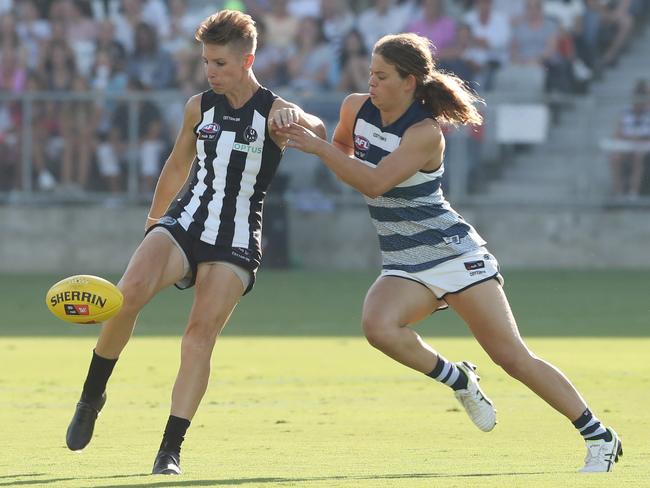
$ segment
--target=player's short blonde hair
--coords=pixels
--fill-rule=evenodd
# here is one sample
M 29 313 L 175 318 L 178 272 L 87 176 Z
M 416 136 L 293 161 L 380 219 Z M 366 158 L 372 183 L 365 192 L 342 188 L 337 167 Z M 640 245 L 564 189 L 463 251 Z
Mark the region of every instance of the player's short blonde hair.
M 230 10 L 221 10 L 207 17 L 198 27 L 195 34 L 195 39 L 205 44 L 231 45 L 242 50 L 248 54 L 254 54 L 257 46 L 257 30 L 254 21 L 250 15 L 238 11 Z

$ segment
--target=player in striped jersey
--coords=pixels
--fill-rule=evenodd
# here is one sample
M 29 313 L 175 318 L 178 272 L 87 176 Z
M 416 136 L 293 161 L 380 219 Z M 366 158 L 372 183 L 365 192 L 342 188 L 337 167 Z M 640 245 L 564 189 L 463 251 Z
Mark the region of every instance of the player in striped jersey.
M 496 363 L 573 422 L 587 443 L 588 452 L 582 472 L 609 471 L 622 452 L 620 439 L 613 430 L 602 425 L 570 382 L 559 370 L 531 352 L 521 338 L 503 289 L 497 261 L 485 248 L 485 241 L 445 200 L 440 185 L 443 170 L 444 139 L 439 124 L 480 124 L 482 119 L 474 104 L 480 100 L 455 77 L 436 70 L 428 40 L 415 34 L 385 36 L 375 44 L 370 68 L 369 94 L 352 94 L 344 100 L 331 145 L 305 128 L 294 124 L 284 132 L 290 139 L 288 145 L 316 155 L 343 181 L 365 195 L 371 218 L 377 230 L 383 262 L 382 273 L 367 293 L 363 311 L 363 329 L 369 342 L 390 357 L 451 387 L 473 422 L 483 431 L 490 431 L 496 424 L 495 408 L 479 387 L 475 367 L 466 361 L 454 363 L 445 359 L 408 326 L 450 305 L 467 324 L 479 343 Z
M 260 85 L 252 72 L 257 34 L 252 17 L 237 11 L 223 10 L 207 18 L 197 29 L 196 39 L 202 43 L 202 54 L 210 90 L 190 98 L 186 105 L 183 124 L 159 179 L 145 227 L 146 236 L 132 257 L 119 286 L 124 296 L 124 305 L 119 314 L 104 324 L 93 355 L 81 397 L 67 432 L 67 445 L 72 450 L 81 450 L 90 442 L 96 419 L 106 400 L 105 388 L 118 357 L 131 336 L 138 313 L 157 292 L 173 284 L 182 289 L 196 284 L 194 301 L 181 346 L 181 363 L 172 394 L 171 412 L 153 468 L 153 474 L 180 474 L 180 448 L 187 429 L 207 388 L 211 355 L 217 338 L 242 295 L 252 288 L 261 256 L 262 208 L 265 195 L 282 155 L 287 140 L 277 130 L 292 123 L 300 124 L 324 138 L 326 129 L 320 119 L 287 102 Z M 183 186 L 195 161 L 196 171 L 186 191 L 177 202 L 171 203 Z

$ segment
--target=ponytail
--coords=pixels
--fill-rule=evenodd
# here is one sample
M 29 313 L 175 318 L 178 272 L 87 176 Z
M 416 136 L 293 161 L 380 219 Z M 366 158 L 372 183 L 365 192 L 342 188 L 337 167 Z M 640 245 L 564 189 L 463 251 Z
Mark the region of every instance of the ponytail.
M 437 70 L 431 52 L 432 46 L 431 41 L 426 38 L 413 33 L 400 34 L 383 36 L 374 46 L 374 53 L 381 55 L 391 64 L 395 66 L 397 71 L 403 79 L 412 74 L 417 81 L 414 97 L 429 109 L 439 122 L 455 125 L 474 124 L 480 125 L 483 118 L 474 104 L 485 102 L 460 79 L 453 74 Z
M 434 69 L 426 81 L 416 88 L 415 96 L 416 100 L 420 100 L 426 107 L 430 109 L 438 122 L 454 125 L 480 125 L 483 119 L 475 104 L 485 102 L 474 92 L 457 76 Z

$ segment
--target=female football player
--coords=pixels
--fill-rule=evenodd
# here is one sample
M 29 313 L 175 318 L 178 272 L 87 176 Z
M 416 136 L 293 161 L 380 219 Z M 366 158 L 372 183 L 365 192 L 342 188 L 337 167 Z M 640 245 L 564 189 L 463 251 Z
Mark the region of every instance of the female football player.
M 383 262 L 382 273 L 367 293 L 363 309 L 362 328 L 370 344 L 397 361 L 451 387 L 476 427 L 488 432 L 496 425 L 496 413 L 491 401 L 480 388 L 474 366 L 468 362 L 451 362 L 437 352 L 408 326 L 438 310 L 451 306 L 467 324 L 475 337 L 491 358 L 510 375 L 519 380 L 572 422 L 587 442 L 588 452 L 582 472 L 609 471 L 622 452 L 621 441 L 613 429 L 603 426 L 568 379 L 556 368 L 530 351 L 522 339 L 502 287 L 503 283 L 496 258 L 485 248 L 486 241 L 445 201 L 441 188 L 445 144 L 440 124 L 481 124 L 481 117 L 474 104 L 480 100 L 455 77 L 436 70 L 428 40 L 415 34 L 385 36 L 375 44 L 371 61 L 368 94 L 351 94 L 342 103 L 339 121 L 330 144 L 305 127 L 295 124 L 282 131 L 289 139 L 288 145 L 317 156 L 343 181 L 365 195 L 371 218 L 378 233 Z
M 240 298 L 252 289 L 261 256 L 262 208 L 267 189 L 281 160 L 286 140 L 277 130 L 294 122 L 325 138 L 325 128 L 321 121 L 260 85 L 253 72 L 257 33 L 252 17 L 237 11 L 223 10 L 207 18 L 197 29 L 195 38 L 202 43 L 202 55 L 210 90 L 191 97 L 186 105 L 183 123 L 171 153 L 159 178 L 145 227 L 146 236 L 132 257 L 118 285 L 124 296 L 124 305 L 119 313 L 103 325 L 76 410 L 67 432 L 67 446 L 73 450 L 82 450 L 91 440 L 96 419 L 106 400 L 106 384 L 116 362 L 132 333 L 138 313 L 159 291 L 173 284 L 182 289 L 195 285 L 194 301 L 181 343 L 181 363 L 172 393 L 171 411 L 153 468 L 153 474 L 180 474 L 180 445 L 207 387 L 212 353 L 216 340 Z M 197 166 L 193 179 L 179 200 L 172 202 L 183 186 L 195 159 Z

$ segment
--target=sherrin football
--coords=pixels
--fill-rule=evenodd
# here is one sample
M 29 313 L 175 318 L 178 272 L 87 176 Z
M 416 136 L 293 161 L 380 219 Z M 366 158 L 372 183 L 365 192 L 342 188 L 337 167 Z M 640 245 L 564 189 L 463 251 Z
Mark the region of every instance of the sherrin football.
M 53 285 L 46 294 L 46 304 L 50 311 L 61 320 L 78 324 L 92 324 L 104 322 L 119 312 L 123 303 L 123 296 L 121 292 L 114 284 L 100 277 L 89 275 L 76 275 L 64 279 Z

